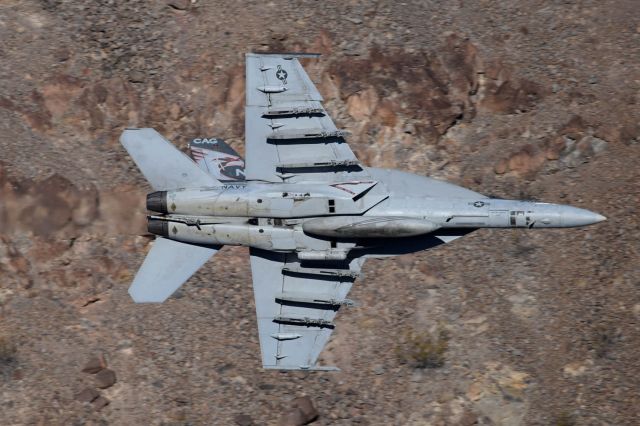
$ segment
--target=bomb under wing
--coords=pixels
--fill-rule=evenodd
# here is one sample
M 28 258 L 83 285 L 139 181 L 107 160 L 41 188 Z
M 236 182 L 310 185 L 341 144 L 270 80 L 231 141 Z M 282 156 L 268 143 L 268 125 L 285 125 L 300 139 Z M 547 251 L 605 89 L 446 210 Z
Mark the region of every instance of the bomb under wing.
M 246 64 L 245 161 L 219 139 L 208 135 L 192 145 L 193 161 L 152 129 L 126 129 L 120 140 L 153 188 L 147 197 L 148 231 L 158 236 L 129 290 L 135 302 L 163 302 L 225 244 L 249 247 L 263 368 L 306 370 L 332 370 L 316 363 L 336 324 L 335 317 L 340 306 L 355 306 L 347 297 L 366 260 L 415 252 L 450 242 L 480 228 L 560 228 L 590 225 L 605 220 L 603 215 L 571 206 L 526 201 L 495 199 L 449 183 L 396 170 L 369 168 L 360 163 L 346 143 L 347 132 L 337 129 L 322 104 L 322 98 L 294 54 L 248 54 Z

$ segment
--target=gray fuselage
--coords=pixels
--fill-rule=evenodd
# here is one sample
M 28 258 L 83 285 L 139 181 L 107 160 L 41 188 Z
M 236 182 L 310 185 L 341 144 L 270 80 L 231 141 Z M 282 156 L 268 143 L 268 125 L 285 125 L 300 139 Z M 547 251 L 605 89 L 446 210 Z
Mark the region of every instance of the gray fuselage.
M 373 181 L 336 184 L 279 184 L 250 181 L 209 188 L 187 189 L 149 194 L 147 207 L 164 215 L 149 217 L 149 231 L 174 240 L 204 245 L 240 245 L 284 252 L 297 252 L 300 259 L 319 260 L 343 260 L 351 250 L 383 246 L 385 240 L 438 238 L 445 243 L 478 228 L 553 228 L 583 226 L 602 221 L 604 217 L 590 211 L 569 206 L 545 203 L 490 198 L 450 183 L 395 170 L 368 168 Z

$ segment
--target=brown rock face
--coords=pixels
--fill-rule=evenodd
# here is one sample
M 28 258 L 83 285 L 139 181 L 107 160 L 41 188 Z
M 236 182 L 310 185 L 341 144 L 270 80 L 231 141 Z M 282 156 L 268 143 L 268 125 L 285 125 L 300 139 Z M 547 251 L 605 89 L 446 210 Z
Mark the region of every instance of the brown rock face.
M 497 174 L 502 174 L 506 173 L 509 169 L 509 165 L 507 160 L 503 159 L 498 162 L 494 167 L 494 172 Z
M 100 355 L 90 358 L 85 365 L 81 371 L 90 374 L 95 374 L 99 372 L 107 367 L 106 359 L 101 353 Z
M 578 115 L 573 115 L 570 119 L 559 131 L 560 135 L 568 137 L 575 140 L 578 139 L 585 134 L 588 126 L 582 117 Z
M 402 51 L 383 51 L 375 47 L 371 50 L 369 58 L 348 60 L 330 63 L 328 70 L 339 91 L 341 98 L 346 101 L 349 114 L 358 121 L 370 119 L 373 126 L 392 127 L 408 118 L 419 122 L 418 135 L 426 138 L 428 142 L 436 142 L 432 138 L 443 134 L 460 115 L 464 109 L 467 96 L 459 93 L 467 93 L 473 84 L 473 73 L 469 71 L 472 60 L 466 56 L 467 49 L 450 55 L 448 51 L 443 52 L 443 57 L 422 52 L 410 54 Z M 449 91 L 450 85 L 461 90 Z
M 92 402 L 97 399 L 100 395 L 98 391 L 94 388 L 85 388 L 85 389 L 78 393 L 75 397 L 76 400 L 82 402 Z
M 254 423 L 252 417 L 246 414 L 238 414 L 234 416 L 234 421 L 236 425 L 241 426 L 252 426 L 256 423 Z
M 96 188 L 92 186 L 86 189 L 79 189 L 68 179 L 56 173 L 40 181 L 9 182 L 9 185 L 0 186 L 0 194 L 3 198 L 5 208 L 4 213 L 0 213 L 1 226 L 28 230 L 39 236 L 47 236 L 63 229 L 75 229 L 91 224 L 98 216 L 99 197 Z
M 373 88 L 369 88 L 361 92 L 352 95 L 347 98 L 347 112 L 357 121 L 368 119 L 376 109 L 378 102 L 378 96 L 376 92 Z
M 280 421 L 280 426 L 300 426 L 308 424 L 317 419 L 318 413 L 312 402 L 310 397 L 306 396 L 295 398 L 292 402 L 290 411 L 286 412 L 282 417 Z
M 98 396 L 92 403 L 93 407 L 96 411 L 100 411 L 101 410 L 105 407 L 110 404 L 110 400 L 103 396 Z
M 299 408 L 294 408 L 284 414 L 283 414 L 279 422 L 279 426 L 301 426 L 307 424 L 305 418 L 304 414 Z
M 549 160 L 558 160 L 560 157 L 566 146 L 564 137 L 559 136 L 552 139 L 547 143 L 546 152 L 546 158 Z
M 531 180 L 535 177 L 536 173 L 541 169 L 545 162 L 549 157 L 555 155 L 553 150 L 542 151 L 531 145 L 525 145 L 522 149 L 508 157 L 507 159 L 503 159 L 494 165 L 494 172 L 499 175 L 511 172 L 526 179 Z
M 179 10 L 185 10 L 189 7 L 190 1 L 188 0 L 167 0 L 167 5 L 174 9 Z
M 82 83 L 79 79 L 71 77 L 67 75 L 58 75 L 52 79 L 45 85 L 41 88 L 41 95 L 44 103 L 44 107 L 51 116 L 53 123 L 60 121 L 73 105 L 73 100 L 79 95 L 82 90 Z
M 113 386 L 116 382 L 116 375 L 114 371 L 106 368 L 99 371 L 95 376 L 96 386 L 101 389 L 105 389 Z
M 302 396 L 294 399 L 292 405 L 298 408 L 303 414 L 306 422 L 308 423 L 316 419 L 319 415 L 310 397 L 308 396 Z
M 495 61 L 487 64 L 484 73 L 484 77 L 480 79 L 479 88 L 478 104 L 477 107 L 479 111 L 504 114 L 512 114 L 518 112 L 526 112 L 535 106 L 544 97 L 544 91 L 537 83 L 524 79 L 518 79 L 513 77 L 511 69 L 505 66 L 499 61 Z
M 544 164 L 545 158 L 544 153 L 540 152 L 530 145 L 527 145 L 521 150 L 510 157 L 508 161 L 508 169 L 516 173 L 521 176 L 531 178 L 540 168 Z

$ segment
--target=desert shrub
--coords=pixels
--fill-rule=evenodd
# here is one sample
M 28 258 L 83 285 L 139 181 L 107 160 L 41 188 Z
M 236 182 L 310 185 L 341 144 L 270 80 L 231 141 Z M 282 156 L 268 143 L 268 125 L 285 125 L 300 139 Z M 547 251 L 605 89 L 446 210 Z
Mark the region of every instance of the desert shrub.
M 0 367 L 4 367 L 13 364 L 16 360 L 17 348 L 15 344 L 11 338 L 5 335 L 0 334 Z
M 591 346 L 598 358 L 608 358 L 611 351 L 621 338 L 621 333 L 613 327 L 605 324 L 600 324 L 593 327 L 591 339 Z
M 443 366 L 446 360 L 445 354 L 448 349 L 449 335 L 445 329 L 439 328 L 434 334 L 424 331 L 411 330 L 406 332 L 402 340 L 397 349 L 397 352 L 401 362 L 408 364 L 415 368 L 438 368 Z
M 576 425 L 575 416 L 567 412 L 563 412 L 556 418 L 555 425 L 558 426 L 574 426 Z

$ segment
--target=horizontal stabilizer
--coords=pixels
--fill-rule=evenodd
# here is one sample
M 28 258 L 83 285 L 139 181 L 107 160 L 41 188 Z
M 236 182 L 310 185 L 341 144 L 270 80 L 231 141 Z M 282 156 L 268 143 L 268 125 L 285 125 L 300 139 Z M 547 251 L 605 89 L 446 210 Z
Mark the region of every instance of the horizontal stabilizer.
M 132 284 L 129 289 L 129 293 L 136 303 L 160 303 L 165 301 L 211 257 L 217 252 L 219 248 L 211 248 L 191 245 L 163 238 L 157 237 L 152 247 L 136 275 Z
M 186 155 L 179 150 L 155 130 L 150 128 L 126 129 L 120 137 L 120 141 L 154 190 L 158 191 L 185 188 L 192 188 L 218 186 L 220 182 L 200 168 Z

